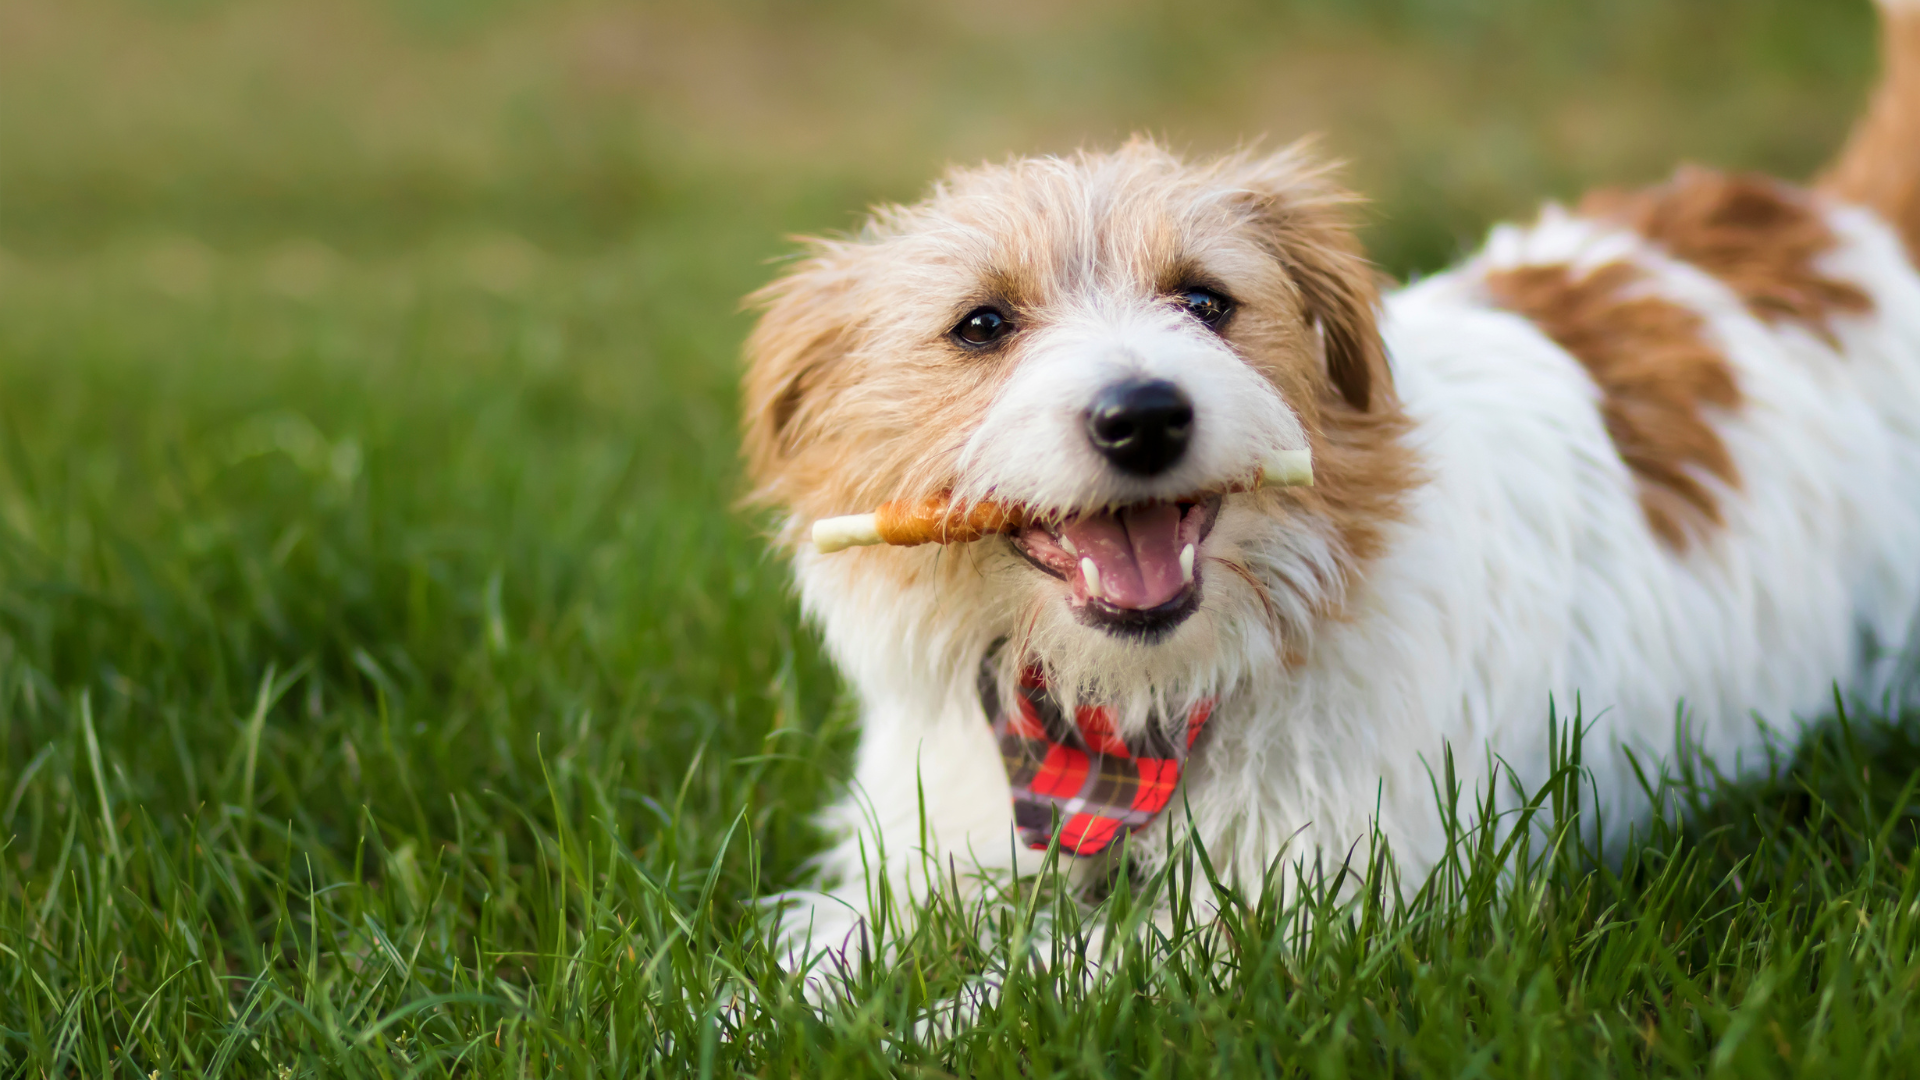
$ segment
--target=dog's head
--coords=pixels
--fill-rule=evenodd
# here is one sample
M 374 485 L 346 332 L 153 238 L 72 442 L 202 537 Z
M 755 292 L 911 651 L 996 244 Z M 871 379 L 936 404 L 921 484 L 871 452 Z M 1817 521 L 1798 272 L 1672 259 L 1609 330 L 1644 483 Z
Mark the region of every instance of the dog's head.
M 1027 160 L 955 174 L 918 206 L 882 208 L 856 239 L 816 242 L 810 257 L 759 294 L 766 313 L 748 344 L 745 447 L 758 496 L 790 513 L 789 541 L 810 521 L 940 492 L 1020 504 L 1032 523 L 1015 535 L 976 542 L 965 555 L 930 548 L 865 550 L 802 559 L 872 599 L 871 587 L 914 592 L 928 619 L 961 620 L 972 633 L 1014 638 L 1020 658 L 1041 660 L 1073 684 L 1122 694 L 1149 681 L 1212 682 L 1299 648 L 1313 621 L 1337 610 L 1354 568 L 1372 552 L 1410 472 L 1398 440 L 1404 426 L 1376 325 L 1376 279 L 1344 223 L 1345 196 L 1297 151 L 1193 165 L 1139 141 L 1110 154 Z M 1222 496 L 1281 450 L 1312 448 L 1316 487 Z

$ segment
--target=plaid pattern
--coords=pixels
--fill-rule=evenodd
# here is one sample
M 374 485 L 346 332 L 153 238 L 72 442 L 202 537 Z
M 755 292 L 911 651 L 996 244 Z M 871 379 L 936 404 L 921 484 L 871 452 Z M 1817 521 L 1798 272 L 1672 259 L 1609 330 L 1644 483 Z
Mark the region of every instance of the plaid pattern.
M 990 654 L 982 668 L 981 693 L 1011 785 L 1016 827 L 1024 844 L 1044 851 L 1057 834 L 1062 851 L 1078 856 L 1097 855 L 1118 839 L 1146 825 L 1166 807 L 1179 781 L 1182 767 L 1215 704 L 1210 698 L 1196 705 L 1188 715 L 1183 734 L 1169 732 L 1159 718 L 1131 745 L 1116 734 L 1112 710 L 1104 706 L 1080 706 L 1071 724 L 1048 691 L 1039 668 L 1026 668 L 1019 678 L 1011 714 L 1004 709 Z

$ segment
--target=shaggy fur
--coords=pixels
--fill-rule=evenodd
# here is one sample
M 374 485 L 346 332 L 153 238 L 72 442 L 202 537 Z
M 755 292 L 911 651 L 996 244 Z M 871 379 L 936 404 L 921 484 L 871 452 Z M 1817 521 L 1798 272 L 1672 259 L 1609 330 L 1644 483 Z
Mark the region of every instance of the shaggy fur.
M 1584 215 L 1615 219 L 1656 243 L 1669 254 L 1713 274 L 1741 297 L 1756 316 L 1772 324 L 1789 319 L 1830 336 L 1832 317 L 1844 313 L 1863 313 L 1871 309 L 1869 297 L 1857 286 L 1822 272 L 1821 261 L 1838 241 L 1808 194 L 1766 177 L 1731 176 L 1695 166 L 1683 168 L 1670 183 L 1632 194 L 1610 191 L 1592 193 L 1579 204 Z
M 1343 855 L 1377 823 L 1414 879 L 1442 846 L 1431 774 L 1449 745 L 1463 764 L 1500 756 L 1527 785 L 1546 773 L 1549 701 L 1581 704 L 1605 820 L 1623 829 L 1639 805 L 1627 750 L 1655 762 L 1673 748 L 1681 702 L 1689 735 L 1729 767 L 1761 741 L 1755 715 L 1782 727 L 1824 709 L 1836 683 L 1854 695 L 1885 690 L 1920 604 L 1920 280 L 1907 254 L 1920 236 L 1920 0 L 1884 0 L 1893 70 L 1866 124 L 1818 193 L 1695 169 L 1640 195 L 1607 195 L 1496 233 L 1466 265 L 1383 297 L 1346 224 L 1346 198 L 1303 150 L 1190 164 L 1150 143 L 956 172 L 916 206 L 881 208 L 859 236 L 824 242 L 756 298 L 765 312 L 747 347 L 745 448 L 757 498 L 780 511 L 804 603 L 857 696 L 863 725 L 853 791 L 827 821 L 843 838 L 820 867 L 830 893 L 794 925 L 832 944 L 865 912 L 865 867 L 884 851 L 897 885 L 921 894 L 922 844 L 949 880 L 1035 869 L 1042 857 L 1012 843 L 1008 783 L 978 695 L 980 664 L 991 655 L 1002 688 L 1021 664 L 1038 664 L 1064 702 L 1111 705 L 1126 736 L 1209 697 L 1218 703 L 1173 804 L 1229 879 L 1256 884 L 1275 860 Z M 1155 635 L 1121 633 L 1090 618 L 1090 586 L 1023 558 L 1020 538 L 816 554 L 799 542 L 812 520 L 940 494 L 1021 504 L 1033 520 L 1063 522 L 1222 491 L 1278 450 L 1313 450 L 1316 486 L 1226 495 L 1198 549 L 1189 617 Z M 1102 388 L 1141 376 L 1175 382 L 1194 404 L 1193 441 L 1174 467 L 1149 477 L 1120 472 L 1088 445 L 1084 418 Z M 980 348 L 949 332 L 983 305 L 1004 312 L 1014 332 Z M 1232 300 L 1231 316 L 1209 326 L 1178 299 L 1198 287 Z M 1165 829 L 1147 828 L 1129 846 L 1137 867 L 1165 860 Z M 1069 868 L 1083 882 L 1107 872 L 1096 858 Z
M 1586 367 L 1601 395 L 1601 417 L 1621 459 L 1638 479 L 1641 505 L 1654 532 L 1675 549 L 1686 547 L 1692 534 L 1705 534 L 1724 521 L 1708 477 L 1734 489 L 1740 485 L 1736 465 L 1714 427 L 1712 410 L 1736 407 L 1740 398 L 1730 363 L 1706 337 L 1701 317 L 1689 308 L 1661 297 L 1656 291 L 1639 291 L 1646 274 L 1632 262 L 1615 262 L 1582 273 L 1565 264 L 1524 266 L 1490 273 L 1484 278 L 1488 295 L 1496 305 L 1522 315 Z

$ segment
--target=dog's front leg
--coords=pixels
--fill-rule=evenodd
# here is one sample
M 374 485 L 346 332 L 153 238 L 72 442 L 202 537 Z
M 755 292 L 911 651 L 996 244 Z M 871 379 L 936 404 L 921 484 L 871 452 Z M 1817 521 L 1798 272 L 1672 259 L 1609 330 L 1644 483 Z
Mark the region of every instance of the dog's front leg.
M 845 795 L 822 817 L 837 842 L 817 861 L 819 892 L 788 894 L 792 903 L 782 919 L 783 938 L 789 952 L 838 952 L 852 960 L 863 950 L 877 950 L 908 927 L 915 910 L 939 893 L 946 899 L 965 903 L 1019 875 L 1039 872 L 1045 856 L 1019 846 L 1014 835 L 1009 787 L 994 735 L 976 698 L 970 694 L 936 695 L 862 688 L 862 732 L 854 778 Z

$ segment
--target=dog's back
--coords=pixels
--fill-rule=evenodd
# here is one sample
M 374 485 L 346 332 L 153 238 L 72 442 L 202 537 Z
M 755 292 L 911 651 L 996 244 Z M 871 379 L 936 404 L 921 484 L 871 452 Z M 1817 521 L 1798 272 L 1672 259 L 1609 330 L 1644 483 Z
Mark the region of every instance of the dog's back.
M 1809 191 L 1769 178 L 1688 167 L 1646 191 L 1602 191 L 1523 226 L 1501 226 L 1466 264 L 1388 297 L 1383 328 L 1425 471 L 1399 540 L 1368 574 L 1369 611 L 1328 634 L 1328 661 L 1283 688 L 1276 716 L 1344 697 L 1328 712 L 1371 718 L 1364 744 L 1336 730 L 1289 736 L 1288 754 L 1368 763 L 1302 782 L 1274 818 L 1311 819 L 1321 844 L 1360 834 L 1379 791 L 1381 824 L 1415 866 L 1438 841 L 1423 777 L 1442 747 L 1490 746 L 1523 781 L 1537 784 L 1547 771 L 1547 699 L 1592 724 L 1589 763 L 1610 806 L 1632 806 L 1639 784 L 1622 748 L 1651 763 L 1674 751 L 1677 724 L 1725 769 L 1759 763 L 1756 718 L 1782 729 L 1827 710 L 1836 691 L 1873 700 L 1911 680 L 1920 616 L 1920 106 L 1920 2 L 1885 2 L 1886 81 L 1835 167 Z M 1248 743 L 1242 753 L 1277 758 L 1278 742 Z

